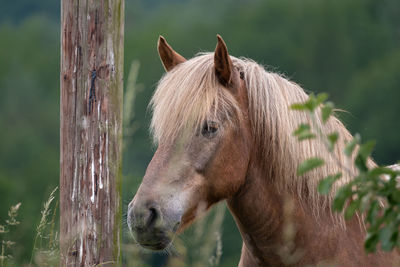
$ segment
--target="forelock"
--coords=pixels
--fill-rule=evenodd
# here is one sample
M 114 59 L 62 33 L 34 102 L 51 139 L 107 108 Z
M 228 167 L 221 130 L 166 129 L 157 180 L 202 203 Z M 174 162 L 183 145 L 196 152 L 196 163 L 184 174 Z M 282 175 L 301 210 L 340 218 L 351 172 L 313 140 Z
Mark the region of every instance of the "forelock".
M 239 110 L 237 102 L 234 98 L 218 81 L 214 69 L 213 53 L 205 53 L 191 59 L 178 65 L 173 69 L 165 74 L 159 82 L 150 104 L 153 114 L 150 128 L 155 142 L 170 142 L 184 132 L 188 132 L 192 134 L 207 120 L 217 117 L 222 117 L 229 121 L 234 121 L 234 114 L 238 114 Z

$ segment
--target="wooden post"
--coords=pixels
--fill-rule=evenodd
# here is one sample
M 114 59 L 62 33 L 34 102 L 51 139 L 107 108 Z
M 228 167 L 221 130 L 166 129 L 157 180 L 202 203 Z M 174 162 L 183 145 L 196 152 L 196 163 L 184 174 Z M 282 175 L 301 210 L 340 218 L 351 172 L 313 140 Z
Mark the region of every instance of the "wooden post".
M 60 82 L 61 86 L 60 109 L 61 128 L 60 177 L 60 266 L 72 266 L 119 265 L 121 260 L 120 255 L 121 225 L 121 175 L 123 71 L 124 0 L 61 0 L 61 65 Z

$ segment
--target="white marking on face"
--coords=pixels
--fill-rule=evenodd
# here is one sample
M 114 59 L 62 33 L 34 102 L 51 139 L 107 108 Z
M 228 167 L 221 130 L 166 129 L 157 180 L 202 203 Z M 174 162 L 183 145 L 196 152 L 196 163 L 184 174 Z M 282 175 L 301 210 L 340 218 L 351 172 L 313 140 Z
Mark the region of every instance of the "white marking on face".
M 173 189 L 170 191 L 166 191 L 168 192 L 166 195 L 165 199 L 160 200 L 163 201 L 160 203 L 165 203 L 163 208 L 165 212 L 179 215 L 181 217 L 185 211 L 186 207 L 186 203 L 188 202 L 190 194 L 189 195 L 187 191 L 181 190 Z
M 168 184 L 164 183 L 158 183 L 156 190 L 159 196 L 159 202 L 161 206 L 163 216 L 166 217 L 166 223 L 173 224 L 172 227 L 174 227 L 176 223 L 181 222 L 183 217 L 188 210 L 194 207 L 193 205 L 197 204 L 197 209 L 194 215 L 196 216 L 205 211 L 207 207 L 207 203 L 201 200 L 200 199 L 200 203 L 196 203 L 198 196 L 194 195 L 199 193 L 199 188 L 201 185 L 202 176 L 195 173 L 196 174 L 191 174 L 191 177 L 186 177 L 182 178 L 182 181 L 173 180 L 171 181 L 167 181 Z

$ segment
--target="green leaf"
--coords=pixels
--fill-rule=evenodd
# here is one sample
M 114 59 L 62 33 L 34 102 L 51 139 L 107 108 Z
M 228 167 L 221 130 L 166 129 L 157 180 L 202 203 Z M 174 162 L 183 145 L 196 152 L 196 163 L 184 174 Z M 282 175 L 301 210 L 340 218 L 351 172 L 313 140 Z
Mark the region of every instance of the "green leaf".
M 327 195 L 329 193 L 334 182 L 339 179 L 342 175 L 342 173 L 338 173 L 334 175 L 330 175 L 321 180 L 318 185 L 318 192 L 323 195 Z
M 388 197 L 388 200 L 390 204 L 395 205 L 399 205 L 400 203 L 400 190 L 398 189 L 394 186 L 394 188 L 392 188 L 391 193 Z
M 393 220 L 395 220 L 397 213 L 393 208 L 394 207 L 389 206 L 389 207 L 385 209 L 383 216 L 382 216 L 384 221 L 389 222 Z
M 290 107 L 290 109 L 295 110 L 306 110 L 307 108 L 305 104 L 303 103 L 294 103 L 296 104 L 292 104 Z
M 323 165 L 324 164 L 324 160 L 320 158 L 314 157 L 312 158 L 310 158 L 301 163 L 298 167 L 297 172 L 298 175 L 302 175 L 311 170 Z
M 359 171 L 363 172 L 367 172 L 368 170 L 368 168 L 366 164 L 366 159 L 359 155 L 358 154 L 355 160 L 355 164 Z
M 369 171 L 368 176 L 372 178 L 374 178 L 378 177 L 382 175 L 396 176 L 396 171 L 392 169 L 391 168 L 378 166 L 379 167 L 373 168 L 373 169 Z
M 334 132 L 332 133 L 327 136 L 328 144 L 328 148 L 330 152 L 332 152 L 337 141 L 339 136 L 337 132 Z
M 309 139 L 313 139 L 317 136 L 316 135 L 310 132 L 311 133 L 304 133 L 298 136 L 298 140 L 301 141 Z
M 360 155 L 366 159 L 370 156 L 372 152 L 376 142 L 373 140 L 367 142 L 366 143 L 361 145 L 359 150 L 358 155 Z
M 369 209 L 367 213 L 366 220 L 368 222 L 373 226 L 376 224 L 377 220 L 376 220 L 379 213 L 381 209 L 380 206 L 379 202 L 377 200 L 373 200 L 370 205 Z
M 374 232 L 375 233 L 368 233 L 367 236 L 366 240 L 364 244 L 364 247 L 367 253 L 370 253 L 375 252 L 377 243 L 379 242 L 379 238 L 378 234 Z
M 321 111 L 322 119 L 323 123 L 327 123 L 326 122 L 329 118 L 331 115 L 334 108 L 334 104 L 332 102 L 328 102 L 322 107 Z
M 371 223 L 368 228 L 367 230 L 370 232 L 376 232 L 380 229 L 382 224 L 385 222 L 392 221 L 390 220 L 395 220 L 396 214 L 396 212 L 393 212 L 392 208 L 386 208 L 383 213 L 383 216 L 381 213 L 381 208 L 379 205 L 379 213 L 375 215 L 375 216 L 373 219 L 373 224 Z
M 294 131 L 293 135 L 298 137 L 298 140 L 301 141 L 307 139 L 312 139 L 316 137 L 316 135 L 315 134 L 311 132 L 311 128 L 309 124 L 300 124 L 298 128 Z
M 368 170 L 367 161 L 369 156 L 370 156 L 375 145 L 375 141 L 369 141 L 366 143 L 361 145 L 356 158 L 355 160 L 355 164 L 359 171 L 360 170 L 362 172 L 367 172 Z
M 298 128 L 295 130 L 293 134 L 296 136 L 304 132 L 305 131 L 310 131 L 311 128 L 309 124 L 300 124 Z
M 320 105 L 328 98 L 328 94 L 324 93 L 321 93 L 316 96 L 314 94 L 310 94 L 308 99 L 306 102 L 302 103 L 295 103 L 290 106 L 291 109 L 296 110 L 306 110 L 310 112 L 314 112 L 315 109 Z
M 352 194 L 351 185 L 346 185 L 339 188 L 338 192 L 337 192 L 333 202 L 333 207 L 332 207 L 334 211 L 342 211 L 342 210 L 347 199 L 352 196 Z
M 381 242 L 381 246 L 382 250 L 387 251 L 388 251 L 392 250 L 395 245 L 395 242 L 397 239 L 396 233 L 393 229 L 388 226 L 384 227 L 379 230 L 379 239 Z
M 315 94 L 310 94 L 308 101 L 305 104 L 307 108 L 310 112 L 314 112 L 315 109 L 320 105 L 328 98 L 328 94 L 324 93 L 321 93 L 316 96 L 313 95 Z
M 308 100 L 304 103 L 307 110 L 311 112 L 313 112 L 317 106 L 317 103 L 315 95 L 312 92 L 309 96 Z
M 360 199 L 356 199 L 351 202 L 350 203 L 347 207 L 344 214 L 345 219 L 347 220 L 353 217 L 355 213 L 358 209 L 359 208 L 361 203 Z
M 385 209 L 382 216 L 381 211 L 381 207 L 379 207 L 379 213 L 374 216 L 376 217 L 373 217 L 373 224 L 371 223 L 368 228 L 368 232 L 378 232 L 381 227 L 385 222 L 388 223 L 396 220 L 397 212 L 395 211 L 391 208 L 390 207 Z
M 316 101 L 318 106 L 319 105 L 321 104 L 328 99 L 329 95 L 326 93 L 319 93 L 316 97 Z
M 352 140 L 346 144 L 344 151 L 346 156 L 350 157 L 352 154 L 357 144 L 359 144 L 361 140 L 361 138 L 359 134 L 356 134 Z

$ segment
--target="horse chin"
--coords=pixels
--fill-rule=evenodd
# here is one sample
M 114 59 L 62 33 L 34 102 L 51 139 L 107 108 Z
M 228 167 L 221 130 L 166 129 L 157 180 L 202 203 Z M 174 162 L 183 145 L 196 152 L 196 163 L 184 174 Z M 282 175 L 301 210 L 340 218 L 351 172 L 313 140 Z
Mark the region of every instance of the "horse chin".
M 157 229 L 148 229 L 148 231 L 139 232 L 134 234 L 132 233 L 135 240 L 140 246 L 146 249 L 156 251 L 163 250 L 165 249 L 171 244 L 174 237 L 175 233 L 168 231 L 164 231 Z
M 141 244 L 139 243 L 143 248 L 154 251 L 158 251 L 166 249 L 171 243 L 171 241 L 161 241 L 163 242 L 149 243 L 143 243 Z

